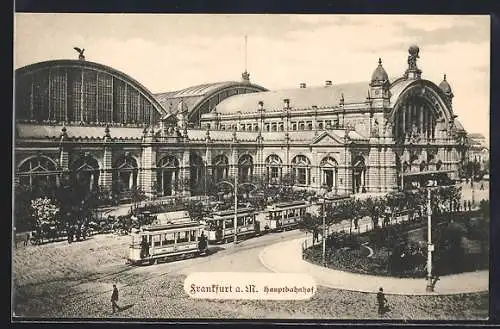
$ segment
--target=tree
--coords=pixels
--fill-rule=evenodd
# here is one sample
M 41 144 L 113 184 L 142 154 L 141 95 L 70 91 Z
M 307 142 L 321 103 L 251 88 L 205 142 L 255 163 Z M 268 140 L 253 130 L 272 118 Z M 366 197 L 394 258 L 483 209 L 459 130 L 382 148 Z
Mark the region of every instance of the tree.
M 31 219 L 30 207 L 31 201 L 33 198 L 33 194 L 31 190 L 30 186 L 26 185 L 16 184 L 14 194 L 14 217 L 16 230 L 21 232 L 27 230 L 33 229 L 33 223 Z
M 322 219 L 319 216 L 313 215 L 310 213 L 306 213 L 303 218 L 303 219 L 300 223 L 300 228 L 303 230 L 307 232 L 314 232 L 318 229 L 321 224 Z
M 54 226 L 58 226 L 57 219 L 60 210 L 51 199 L 46 197 L 42 198 L 38 198 L 31 201 L 32 217 L 35 220 L 34 225 L 37 231 L 41 233 L 41 232 L 45 231 L 47 227 Z

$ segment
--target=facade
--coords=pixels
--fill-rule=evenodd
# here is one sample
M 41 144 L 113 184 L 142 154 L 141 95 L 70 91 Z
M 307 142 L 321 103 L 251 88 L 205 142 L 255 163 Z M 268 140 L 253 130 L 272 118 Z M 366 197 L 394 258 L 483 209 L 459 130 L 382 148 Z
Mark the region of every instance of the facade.
M 489 171 L 489 146 L 486 139 L 483 134 L 477 133 L 469 133 L 467 136 L 468 140 L 469 148 L 468 146 L 467 160 L 470 162 L 477 162 L 480 166 L 480 170 L 484 170 Z
M 251 83 L 248 72 L 243 72 L 241 81 L 214 83 L 191 87 L 180 91 L 154 95 L 131 77 L 110 67 L 80 59 L 43 62 L 16 69 L 15 121 L 15 182 L 32 186 L 40 183 L 59 184 L 62 177 L 90 190 L 102 186 L 126 193 L 135 187 L 141 187 L 149 196 L 206 193 L 207 181 L 220 181 L 238 175 L 240 182 L 252 182 L 256 177 L 272 184 L 284 183 L 311 190 L 328 190 L 338 194 L 394 191 L 429 174 L 445 174 L 456 180 L 460 161 L 465 157 L 465 132 L 453 112 L 451 88 L 446 78 L 438 85 L 421 77 L 422 72 L 417 66 L 418 46 L 409 48 L 408 67 L 401 77 L 390 81 L 380 59 L 369 81 L 359 83 L 333 84 L 329 81 L 322 87 L 307 87 L 304 83 L 297 89 L 271 91 Z

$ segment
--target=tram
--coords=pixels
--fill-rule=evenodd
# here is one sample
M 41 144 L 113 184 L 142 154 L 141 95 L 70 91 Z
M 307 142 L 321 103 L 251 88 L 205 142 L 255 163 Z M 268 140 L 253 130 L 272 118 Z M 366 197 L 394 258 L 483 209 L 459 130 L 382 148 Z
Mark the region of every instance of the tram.
M 198 222 L 194 221 L 185 221 L 177 223 L 155 224 L 142 227 L 138 233 L 132 235 L 132 240 L 129 249 L 128 262 L 134 265 L 140 265 L 145 263 L 154 264 L 160 261 L 166 261 L 182 257 L 193 256 L 207 255 L 208 251 L 206 237 L 204 234 L 204 226 Z
M 204 218 L 207 224 L 208 238 L 208 242 L 212 244 L 217 243 L 226 243 L 234 240 L 234 220 L 235 214 L 234 210 L 225 210 L 221 211 L 216 211 L 207 217 Z M 237 232 L 238 238 L 246 238 L 255 236 L 260 234 L 260 223 L 256 219 L 256 212 L 254 208 L 250 207 L 245 207 L 237 209 Z
M 305 215 L 307 210 L 310 205 L 307 201 L 294 201 L 292 202 L 284 202 L 276 204 L 271 206 L 267 208 L 267 213 L 264 220 L 264 228 L 271 232 L 284 231 L 293 229 L 297 228 L 300 222 Z

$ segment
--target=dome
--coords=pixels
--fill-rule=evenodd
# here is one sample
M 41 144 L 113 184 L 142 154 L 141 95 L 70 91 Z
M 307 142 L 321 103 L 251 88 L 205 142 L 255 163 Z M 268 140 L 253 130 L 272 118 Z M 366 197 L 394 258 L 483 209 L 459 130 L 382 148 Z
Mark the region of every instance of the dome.
M 439 84 L 439 88 L 445 93 L 447 94 L 451 94 L 452 92 L 451 87 L 447 81 L 446 78 L 446 74 L 444 74 L 444 76 L 443 81 Z
M 383 68 L 381 59 L 379 57 L 379 63 L 377 67 L 373 72 L 371 80 L 372 84 L 375 83 L 389 83 L 389 80 L 388 75 L 384 68 Z

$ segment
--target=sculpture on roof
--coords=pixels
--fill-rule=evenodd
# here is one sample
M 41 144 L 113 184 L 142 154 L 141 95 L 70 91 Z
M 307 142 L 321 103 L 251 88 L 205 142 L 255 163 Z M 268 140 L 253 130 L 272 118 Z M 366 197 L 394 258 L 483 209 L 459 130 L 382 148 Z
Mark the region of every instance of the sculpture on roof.
M 84 47 L 83 49 L 77 48 L 79 47 L 74 47 L 74 50 L 78 52 L 79 54 L 79 60 L 85 60 L 84 51 L 85 51 Z
M 417 59 L 418 57 L 419 59 L 419 47 L 415 45 L 411 45 L 408 50 L 409 54 L 408 59 L 408 69 L 411 70 L 418 70 L 417 63 L 416 65 Z

